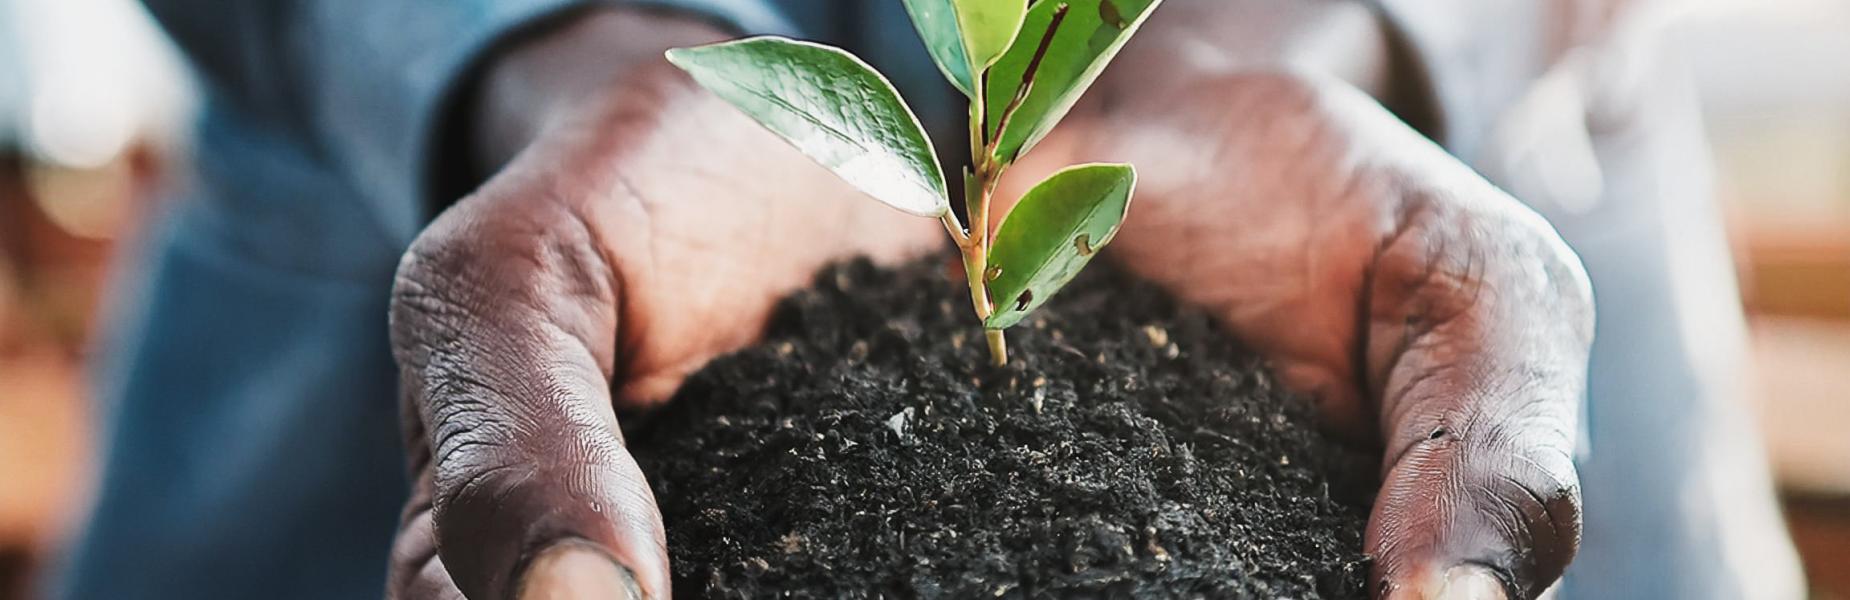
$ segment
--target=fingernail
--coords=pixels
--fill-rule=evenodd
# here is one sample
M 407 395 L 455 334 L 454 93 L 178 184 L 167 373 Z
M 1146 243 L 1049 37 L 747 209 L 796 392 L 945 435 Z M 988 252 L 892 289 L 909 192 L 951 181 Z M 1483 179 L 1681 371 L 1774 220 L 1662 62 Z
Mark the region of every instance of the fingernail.
M 1507 595 L 1502 581 L 1486 568 L 1474 565 L 1459 565 L 1446 571 L 1445 579 L 1438 593 L 1430 597 L 1439 600 L 1507 600 Z
M 629 570 L 618 564 L 603 552 L 585 545 L 569 542 L 548 548 L 532 561 L 525 575 L 518 598 L 522 600 L 604 600 L 609 599 L 640 600 L 644 597 Z

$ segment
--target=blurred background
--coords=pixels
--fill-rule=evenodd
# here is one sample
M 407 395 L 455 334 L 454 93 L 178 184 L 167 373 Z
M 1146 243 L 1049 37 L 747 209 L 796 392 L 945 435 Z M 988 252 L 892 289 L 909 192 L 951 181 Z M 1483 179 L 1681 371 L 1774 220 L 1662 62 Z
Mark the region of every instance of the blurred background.
M 171 167 L 187 160 L 186 130 L 195 105 L 193 87 L 174 50 L 132 0 L 0 0 L 0 600 L 21 596 L 30 577 L 85 505 L 94 432 L 84 370 L 89 347 L 105 331 L 112 265 L 157 207 Z M 1668 38 L 1698 84 L 1736 269 L 1749 319 L 1756 381 L 1751 398 L 1782 493 L 1786 514 L 1817 598 L 1850 598 L 1850 356 L 1850 3 L 1843 0 L 1692 0 L 1679 7 Z

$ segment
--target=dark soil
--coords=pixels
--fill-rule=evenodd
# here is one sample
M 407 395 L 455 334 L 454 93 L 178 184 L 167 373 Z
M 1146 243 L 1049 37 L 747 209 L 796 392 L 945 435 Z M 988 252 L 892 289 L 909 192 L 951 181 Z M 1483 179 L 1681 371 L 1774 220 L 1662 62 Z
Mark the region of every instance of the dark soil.
M 761 345 L 715 361 L 689 381 L 675 402 L 629 434 L 663 510 L 678 597 L 969 597 L 1120 596 L 1363 598 L 1367 565 L 1360 551 L 1376 461 L 1320 435 L 1307 404 L 1283 392 L 1265 367 L 1196 312 L 1181 309 L 1155 288 L 1097 266 L 1010 334 L 1011 362 L 992 368 L 963 290 L 935 260 L 895 273 L 861 263 L 835 268 L 781 305 Z

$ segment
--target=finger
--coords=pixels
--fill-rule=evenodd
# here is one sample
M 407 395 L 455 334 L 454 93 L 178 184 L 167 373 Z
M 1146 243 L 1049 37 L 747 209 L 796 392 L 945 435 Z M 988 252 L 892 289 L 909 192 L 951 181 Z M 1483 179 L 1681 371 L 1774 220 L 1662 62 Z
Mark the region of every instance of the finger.
M 581 543 L 565 542 L 551 547 L 532 560 L 518 589 L 518 598 L 541 600 L 584 598 L 641 597 L 635 581 L 625 576 L 621 569 L 603 552 Z M 407 511 L 403 526 L 393 548 L 392 567 L 388 582 L 388 597 L 397 600 L 463 600 L 463 596 L 437 553 L 429 502 Z M 612 589 L 629 595 L 610 594 Z
M 393 294 L 392 336 L 410 410 L 425 427 L 423 441 L 429 447 L 429 525 L 436 548 L 435 559 L 462 593 L 475 598 L 546 597 L 568 581 L 593 586 L 586 597 L 669 596 L 661 520 L 646 482 L 620 439 L 608 389 L 616 345 L 618 281 L 584 223 L 554 203 L 478 195 L 454 207 L 428 229 L 405 256 Z M 406 553 L 423 550 L 407 543 Z
M 1367 363 L 1369 392 L 1379 399 L 1385 448 L 1384 480 L 1366 536 L 1379 598 L 1535 598 L 1557 579 L 1576 551 L 1580 529 L 1579 489 L 1571 458 L 1592 330 L 1591 292 L 1578 262 L 1543 221 L 1486 184 L 1463 177 L 1454 194 L 1412 198 L 1400 214 L 1397 232 L 1378 252 L 1369 289 Z

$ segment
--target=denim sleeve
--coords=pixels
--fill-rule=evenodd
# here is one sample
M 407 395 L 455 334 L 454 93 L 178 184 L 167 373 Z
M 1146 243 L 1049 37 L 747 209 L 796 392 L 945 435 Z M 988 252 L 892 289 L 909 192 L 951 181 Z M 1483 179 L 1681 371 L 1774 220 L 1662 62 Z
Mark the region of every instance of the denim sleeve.
M 211 93 L 236 109 L 298 139 L 305 148 L 367 198 L 382 226 L 402 245 L 428 220 L 429 176 L 442 117 L 469 70 L 505 36 L 564 13 L 591 6 L 628 4 L 688 10 L 743 32 L 801 35 L 782 11 L 768 0 L 324 0 L 146 0 L 148 7 L 191 58 Z

